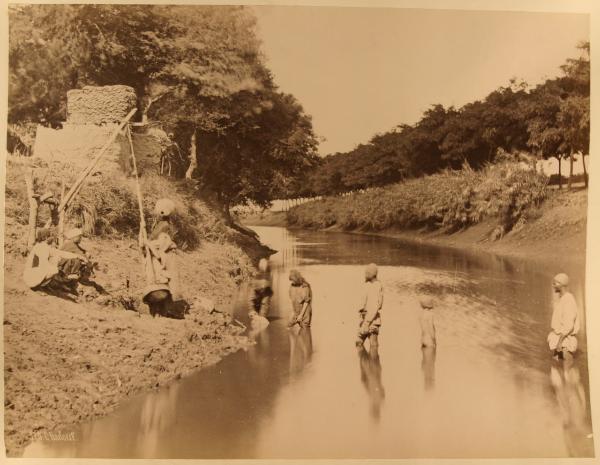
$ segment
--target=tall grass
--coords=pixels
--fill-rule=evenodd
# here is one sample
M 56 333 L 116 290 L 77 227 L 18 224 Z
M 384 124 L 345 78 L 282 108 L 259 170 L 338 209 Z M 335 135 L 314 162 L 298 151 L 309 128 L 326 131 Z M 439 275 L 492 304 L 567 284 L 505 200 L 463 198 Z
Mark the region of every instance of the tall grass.
M 429 176 L 342 197 L 332 197 L 294 207 L 288 214 L 288 222 L 292 225 L 311 228 L 326 228 L 334 226 L 349 230 L 367 230 L 376 231 L 389 228 L 442 230 L 449 233 L 471 226 L 487 218 L 497 218 L 500 226 L 508 233 L 516 224 L 525 222 L 531 210 L 543 201 L 547 193 L 547 178 L 514 162 L 502 162 L 477 171 L 466 167 L 461 170 L 448 170 Z
M 67 210 L 66 219 L 69 226 L 82 227 L 87 235 L 92 236 L 123 238 L 124 237 L 137 238 L 139 231 L 140 217 L 134 179 L 117 176 L 94 175 L 88 178 L 84 185 Z M 229 233 L 226 227 L 207 205 L 198 197 L 194 187 L 184 182 L 176 182 L 157 175 L 149 174 L 140 178 L 143 197 L 144 215 L 149 228 L 152 224 L 153 207 L 158 198 L 170 198 L 176 204 L 176 211 L 173 217 L 177 233 L 174 240 L 182 250 L 191 250 L 196 248 L 202 239 L 214 242 L 226 241 Z M 27 225 L 29 208 L 24 178 L 25 171 L 33 168 L 38 191 L 54 193 L 56 198 L 60 198 L 61 184 L 63 178 L 68 186 L 76 177 L 77 173 L 67 165 L 56 162 L 49 164 L 38 160 L 32 161 L 33 165 L 19 163 L 9 159 L 7 168 L 6 187 L 6 217 L 20 225 Z M 49 218 L 48 208 L 42 207 L 39 214 L 39 225 L 43 225 Z

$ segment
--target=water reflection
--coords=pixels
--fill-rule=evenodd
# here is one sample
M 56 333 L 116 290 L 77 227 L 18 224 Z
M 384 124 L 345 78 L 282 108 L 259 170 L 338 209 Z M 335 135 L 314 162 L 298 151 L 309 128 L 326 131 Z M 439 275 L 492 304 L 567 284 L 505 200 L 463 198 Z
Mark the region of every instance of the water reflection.
M 250 329 L 247 336 L 257 343 L 246 352 L 240 352 L 174 385 L 178 388 L 140 397 L 109 416 L 83 428 L 74 456 L 238 459 L 327 458 L 538 457 L 593 456 L 586 395 L 588 389 L 585 344 L 582 344 L 576 367 L 555 366 L 548 377 L 548 354 L 545 342 L 551 315 L 549 283 L 556 270 L 481 254 L 476 255 L 435 248 L 409 246 L 392 240 L 354 235 L 304 232 L 292 233 L 280 228 L 256 228 L 264 241 L 280 252 L 271 258 L 273 294 L 268 327 Z M 356 307 L 363 280 L 363 265 L 372 261 L 380 263 L 380 277 L 385 289 L 382 330 L 379 351 L 361 349 L 357 360 L 352 348 L 356 334 Z M 287 330 L 285 324 L 292 311 L 288 293 L 290 268 L 300 269 L 314 287 L 314 321 L 311 328 Z M 436 332 L 438 352 L 420 347 L 419 297 L 425 294 L 436 296 Z M 248 322 L 248 294 L 242 291 L 233 313 L 240 320 Z M 51 444 L 39 456 L 66 455 L 64 451 Z M 582 273 L 567 271 L 582 290 Z M 382 372 L 380 356 L 386 360 L 386 373 Z M 582 293 L 574 292 L 580 306 Z
M 175 383 L 165 388 L 154 395 L 146 397 L 143 403 L 140 414 L 139 428 L 137 431 L 137 438 L 135 446 L 137 450 L 137 455 L 145 454 L 146 455 L 155 456 L 160 446 L 160 440 L 166 431 L 172 427 L 176 420 L 177 404 L 178 392 L 180 388 L 180 384 Z
M 591 424 L 589 423 L 586 396 L 581 379 L 580 371 L 571 357 L 564 360 L 554 360 L 550 370 L 550 381 L 554 391 L 559 409 L 566 445 L 571 456 L 590 456 L 593 452 L 591 433 Z
M 366 390 L 369 397 L 370 413 L 371 418 L 376 422 L 380 421 L 382 404 L 385 397 L 385 391 L 382 382 L 382 369 L 379 355 L 379 351 L 377 346 L 370 347 L 368 352 L 364 346 L 360 346 L 357 350 L 358 351 L 361 375 L 360 378 L 363 385 Z
M 435 370 L 436 350 L 436 346 L 428 346 L 424 347 L 421 347 L 422 353 L 422 357 L 421 368 L 423 376 L 424 382 L 424 389 L 427 391 L 433 390 L 435 386 Z
M 290 356 L 290 376 L 292 377 L 297 375 L 303 371 L 305 367 L 309 364 L 313 353 L 312 338 L 311 327 L 302 327 L 298 329 L 294 328 L 289 330 Z

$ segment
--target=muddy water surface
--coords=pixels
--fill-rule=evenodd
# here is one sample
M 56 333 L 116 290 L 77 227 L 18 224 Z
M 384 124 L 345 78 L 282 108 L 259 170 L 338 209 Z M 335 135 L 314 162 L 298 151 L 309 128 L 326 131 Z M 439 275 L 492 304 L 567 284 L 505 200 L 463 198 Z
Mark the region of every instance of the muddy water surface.
M 572 365 L 552 365 L 545 342 L 551 315 L 550 277 L 560 270 L 546 266 L 442 248 L 410 245 L 391 239 L 338 233 L 290 232 L 282 228 L 255 227 L 264 242 L 280 252 L 271 258 L 274 292 L 271 323 L 265 330 L 251 334 L 257 344 L 246 352 L 240 352 L 207 369 L 163 389 L 131 399 L 110 416 L 78 427 L 72 441 L 37 441 L 24 452 L 28 457 L 210 458 L 295 458 L 560 457 L 593 455 L 589 409 L 589 396 L 584 328 L 579 336 L 582 350 Z M 357 310 L 365 264 L 374 261 L 380 265 L 380 278 L 386 291 L 379 351 L 357 351 L 354 345 L 358 319 Z M 313 287 L 313 322 L 311 330 L 286 329 L 290 310 L 287 276 L 290 268 L 298 268 Z M 422 295 L 434 296 L 438 346 L 436 351 L 420 349 L 418 297 Z M 583 263 L 579 269 L 569 269 L 578 305 L 583 306 Z M 232 312 L 247 323 L 246 295 L 243 290 Z

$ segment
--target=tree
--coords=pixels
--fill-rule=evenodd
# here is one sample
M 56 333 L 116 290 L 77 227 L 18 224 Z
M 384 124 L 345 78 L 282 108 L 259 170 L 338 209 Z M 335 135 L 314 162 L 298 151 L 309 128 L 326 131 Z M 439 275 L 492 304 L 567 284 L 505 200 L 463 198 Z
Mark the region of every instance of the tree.
M 310 183 L 315 193 L 326 194 L 331 187 L 331 179 L 340 180 L 344 188 L 350 190 L 399 182 L 407 178 L 430 174 L 445 168 L 460 169 L 467 163 L 475 170 L 495 161 L 498 153 L 511 153 L 528 150 L 543 158 L 557 157 L 562 177 L 562 160 L 579 151 L 587 151 L 589 144 L 589 43 L 584 42 L 579 45 L 582 55 L 576 59 L 568 59 L 561 68 L 564 76 L 548 80 L 532 90 L 525 82 L 512 78 L 507 86 L 496 89 L 482 100 L 469 103 L 458 109 L 434 105 L 425 112 L 417 124 L 411 125 L 402 124 L 386 132 L 373 136 L 368 143 L 360 144 L 348 152 L 328 155 L 310 175 Z
M 562 159 L 566 157 L 563 133 L 559 128 L 557 119 L 561 103 L 562 89 L 559 80 L 549 80 L 534 89 L 522 107 L 527 124 L 528 139 L 527 146 L 544 159 L 552 157 L 557 159 L 559 166 L 559 188 L 562 188 Z
M 267 206 L 275 193 L 291 194 L 284 190 L 291 180 L 301 180 L 317 160 L 316 152 L 317 142 L 313 133 L 310 119 L 293 96 L 272 91 L 268 103 L 254 107 L 251 112 L 244 112 L 245 117 L 234 118 L 238 123 L 221 131 L 200 131 L 199 140 L 203 140 L 203 157 L 198 166 L 197 177 L 204 190 L 214 194 L 227 218 L 230 206 L 252 202 L 262 206 Z M 246 105 L 240 105 L 239 110 L 243 111 Z
M 562 187 L 562 174 L 561 165 L 562 159 L 566 158 L 570 160 L 569 188 L 571 184 L 574 152 L 582 151 L 582 159 L 589 146 L 589 43 L 583 43 L 578 46 L 583 52 L 579 59 L 568 59 L 565 65 L 561 67 L 566 76 L 548 80 L 535 88 L 523 106 L 529 135 L 528 146 L 535 150 L 544 158 L 555 157 L 559 163 L 559 187 Z M 587 185 L 587 172 L 584 176 Z
M 560 109 L 557 115 L 558 130 L 561 132 L 563 150 L 567 152 L 570 160 L 570 165 L 569 188 L 571 187 L 571 180 L 573 169 L 573 155 L 577 152 L 581 152 L 584 172 L 585 187 L 587 187 L 587 173 L 585 167 L 584 154 L 589 151 L 590 120 L 589 117 L 589 97 L 571 96 L 561 102 Z
M 585 187 L 589 187 L 584 155 L 589 152 L 590 124 L 590 104 L 589 100 L 590 80 L 589 42 L 581 42 L 578 47 L 582 52 L 580 59 L 568 59 L 566 64 L 561 67 L 566 76 L 565 85 L 571 92 L 561 102 L 557 118 L 558 127 L 562 133 L 564 150 L 569 153 L 570 166 L 569 187 L 570 189 L 573 169 L 573 155 L 577 152 L 581 153 L 583 166 Z
M 278 92 L 269 70 L 264 65 L 255 31 L 256 20 L 248 8 L 236 6 L 91 5 L 32 5 L 11 7 L 10 28 L 10 119 L 57 124 L 64 120 L 66 90 L 84 85 L 128 84 L 136 89 L 143 120 L 157 119 L 174 132 L 178 145 L 193 157 L 187 170 L 178 170 L 177 175 L 199 180 L 203 190 L 215 195 L 228 219 L 230 204 L 252 200 L 260 204 L 268 204 L 272 180 L 301 176 L 314 162 L 317 143 L 310 119 L 292 96 Z
M 165 40 L 172 32 L 148 6 L 91 5 L 18 5 L 9 9 L 9 121 L 32 121 L 56 125 L 65 120 L 66 90 L 89 85 L 127 84 L 135 88 L 139 96 L 143 97 L 147 86 L 154 76 L 169 60 L 169 47 L 165 46 Z

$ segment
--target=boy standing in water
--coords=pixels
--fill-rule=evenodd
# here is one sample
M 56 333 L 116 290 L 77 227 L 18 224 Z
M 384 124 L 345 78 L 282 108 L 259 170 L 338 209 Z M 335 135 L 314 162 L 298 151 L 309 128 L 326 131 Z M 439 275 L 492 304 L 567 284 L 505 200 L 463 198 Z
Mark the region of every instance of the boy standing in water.
M 427 347 L 436 348 L 436 336 L 433 311 L 434 304 L 432 297 L 423 297 L 420 299 L 420 303 L 422 310 L 420 317 L 421 332 L 422 336 L 421 341 L 421 347 Z
M 292 328 L 295 324 L 299 324 L 303 328 L 310 327 L 312 315 L 312 292 L 309 284 L 297 270 L 291 270 L 289 276 L 291 283 L 289 294 L 292 303 L 293 313 L 287 328 Z
M 372 263 L 365 268 L 365 280 L 363 296 L 361 306 L 359 310 L 360 319 L 360 323 L 356 345 L 361 348 L 368 337 L 369 339 L 371 348 L 376 348 L 378 345 L 378 336 L 381 324 L 381 318 L 380 314 L 383 302 L 383 288 L 381 283 L 377 278 L 378 270 L 376 264 Z

